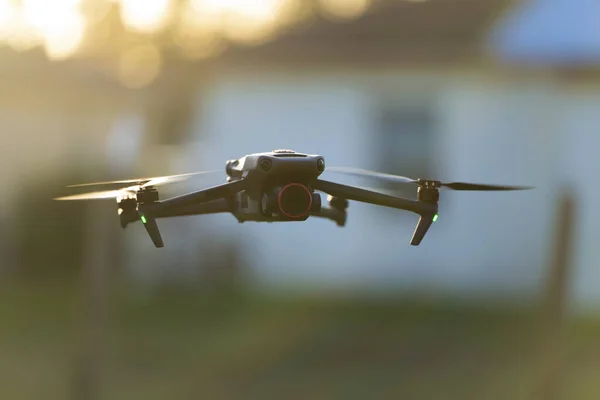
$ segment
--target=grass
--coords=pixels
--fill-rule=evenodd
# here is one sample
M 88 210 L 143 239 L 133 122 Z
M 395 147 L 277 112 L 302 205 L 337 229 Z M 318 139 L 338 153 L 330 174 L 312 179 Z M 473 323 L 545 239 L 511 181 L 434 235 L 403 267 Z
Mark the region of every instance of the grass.
M 244 295 L 209 295 L 199 290 L 171 289 L 146 298 L 130 288 L 111 292 L 106 342 L 99 352 L 102 356 L 102 398 L 131 400 L 178 399 L 399 399 L 534 399 L 540 388 L 557 379 L 544 380 L 544 367 L 549 367 L 535 314 L 527 310 L 502 309 L 496 306 L 460 308 L 447 303 L 423 304 L 387 301 L 281 299 Z M 7 286 L 0 291 L 0 396 L 9 399 L 60 399 L 71 398 L 76 377 L 80 371 L 82 297 L 75 287 L 64 285 Z M 565 399 L 596 399 L 600 397 L 600 325 L 594 321 L 572 321 L 569 326 L 562 378 Z

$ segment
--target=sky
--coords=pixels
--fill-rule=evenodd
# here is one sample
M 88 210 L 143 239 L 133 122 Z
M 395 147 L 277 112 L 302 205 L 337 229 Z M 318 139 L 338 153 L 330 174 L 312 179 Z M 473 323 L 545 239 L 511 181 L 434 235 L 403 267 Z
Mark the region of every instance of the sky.
M 519 7 L 512 13 L 493 31 L 490 39 L 492 45 L 499 55 L 509 61 L 543 62 L 558 65 L 600 65 L 600 0 L 530 0 Z

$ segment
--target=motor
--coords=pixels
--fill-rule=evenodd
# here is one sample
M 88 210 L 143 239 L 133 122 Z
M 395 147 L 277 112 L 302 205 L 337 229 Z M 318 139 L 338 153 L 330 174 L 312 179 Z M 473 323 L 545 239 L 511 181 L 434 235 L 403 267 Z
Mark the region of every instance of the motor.
M 127 196 L 123 198 L 119 198 L 117 201 L 118 207 L 118 213 L 120 221 L 121 226 L 123 229 L 127 227 L 128 224 L 137 220 L 138 218 L 138 203 L 137 199 L 134 194 L 133 196 Z

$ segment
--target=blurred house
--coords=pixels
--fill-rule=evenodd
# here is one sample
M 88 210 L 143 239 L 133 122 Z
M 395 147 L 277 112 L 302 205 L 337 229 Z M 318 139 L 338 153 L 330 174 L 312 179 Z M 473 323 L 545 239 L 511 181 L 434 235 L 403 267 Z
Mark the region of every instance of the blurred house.
M 521 15 L 545 14 L 560 1 L 535 3 L 538 11 L 522 11 L 509 0 L 447 0 L 442 2 L 384 1 L 359 19 L 345 22 L 320 18 L 259 47 L 231 49 L 213 60 L 194 65 L 168 61 L 160 80 L 151 89 L 132 91 L 123 88 L 90 62 L 48 64 L 35 54 L 3 64 L 2 130 L 10 145 L 2 148 L 4 170 L 20 172 L 0 174 L 0 179 L 10 195 L 3 197 L 4 230 L 6 238 L 18 223 L 10 218 L 25 177 L 36 179 L 81 166 L 76 173 L 83 179 L 154 175 L 224 167 L 225 160 L 280 147 L 324 155 L 329 165 L 353 166 L 418 177 L 530 185 L 536 185 L 536 191 L 516 193 L 477 193 L 443 192 L 439 219 L 419 248 L 408 244 L 418 218 L 412 214 L 352 202 L 346 228 L 314 218 L 302 224 L 238 224 L 230 214 L 160 221 L 167 248 L 154 250 L 141 226 L 132 226 L 124 233 L 127 264 L 131 272 L 140 279 L 178 278 L 221 269 L 226 265 L 242 265 L 254 273 L 246 279 L 286 286 L 333 287 L 427 292 L 431 290 L 532 295 L 542 281 L 553 244 L 556 197 L 564 182 L 576 188 L 580 203 L 576 267 L 580 299 L 596 300 L 595 221 L 599 220 L 594 205 L 600 194 L 593 186 L 594 128 L 598 126 L 600 94 L 596 72 L 571 69 L 572 63 L 557 66 L 544 62 L 522 66 L 518 56 L 508 63 L 489 46 L 489 36 L 504 31 L 544 38 L 532 26 L 557 26 L 555 22 L 535 25 Z M 162 196 L 222 182 L 223 176 L 196 179 L 164 190 Z M 405 196 L 416 196 L 412 188 L 387 187 L 326 172 L 327 178 L 390 190 Z M 537 48 L 528 40 L 500 35 L 503 51 L 518 41 L 521 50 Z M 522 17 L 503 19 L 512 10 Z
M 204 216 L 182 222 L 164 221 L 171 231 L 164 236 L 168 247 L 160 253 L 164 261 L 188 251 L 203 259 L 197 248 L 203 241 L 216 238 L 239 243 L 245 263 L 256 270 L 262 281 L 294 286 L 304 284 L 364 288 L 417 290 L 440 289 L 467 291 L 522 290 L 526 294 L 540 283 L 552 237 L 558 146 L 555 139 L 558 88 L 551 75 L 538 71 L 530 75 L 517 69 L 498 67 L 484 45 L 491 26 L 508 6 L 508 1 L 457 0 L 440 2 L 393 2 L 352 22 L 337 22 L 321 19 L 258 48 L 231 50 L 206 67 L 191 139 L 187 144 L 188 170 L 211 169 L 243 154 L 281 148 L 325 155 L 328 165 L 347 165 L 412 176 L 456 180 L 537 185 L 537 191 L 518 193 L 442 193 L 440 218 L 419 248 L 408 245 L 418 217 L 407 213 L 352 202 L 346 229 L 337 228 L 332 222 L 312 219 L 302 224 L 239 224 L 230 216 Z M 372 182 L 326 174 L 329 179 L 374 186 Z M 396 189 L 397 193 L 414 197 L 414 188 Z M 187 234 L 177 231 L 185 225 Z M 195 180 L 187 189 L 198 187 Z

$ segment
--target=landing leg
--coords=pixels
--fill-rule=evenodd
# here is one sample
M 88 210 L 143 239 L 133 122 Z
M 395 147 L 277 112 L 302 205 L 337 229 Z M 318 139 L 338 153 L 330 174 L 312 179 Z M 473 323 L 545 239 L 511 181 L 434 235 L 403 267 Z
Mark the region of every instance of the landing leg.
M 432 224 L 437 218 L 437 214 L 432 215 L 424 215 L 420 216 L 420 218 L 415 230 L 410 244 L 414 246 L 418 246 L 421 242 L 427 233 Z
M 164 245 L 157 223 L 155 218 L 147 217 L 142 214 L 140 218 L 155 247 L 160 248 L 164 247 Z

